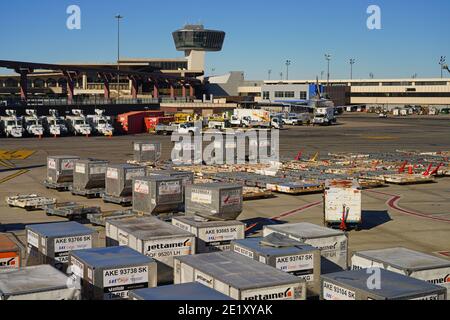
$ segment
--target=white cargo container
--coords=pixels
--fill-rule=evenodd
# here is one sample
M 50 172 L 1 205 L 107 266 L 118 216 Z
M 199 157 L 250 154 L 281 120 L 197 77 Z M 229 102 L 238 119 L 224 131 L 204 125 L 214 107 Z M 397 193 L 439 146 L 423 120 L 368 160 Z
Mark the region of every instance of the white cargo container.
M 263 230 L 263 236 L 267 236 L 273 233 L 278 233 L 289 237 L 292 239 L 308 244 L 321 250 L 321 270 L 322 274 L 340 271 L 347 270 L 348 266 L 348 233 L 339 230 L 335 230 L 308 223 L 298 223 L 296 224 L 289 224 L 265 226 Z
M 173 279 L 173 264 L 174 257 L 195 254 L 195 237 L 193 234 L 153 217 L 130 217 L 119 219 L 110 219 L 106 220 L 106 242 L 107 246 L 127 246 L 141 253 L 154 259 L 158 262 L 158 284 L 170 283 Z
M 274 233 L 264 238 L 249 238 L 242 240 L 236 240 L 231 242 L 231 251 L 268 265 L 285 272 L 305 280 L 307 282 L 308 296 L 318 296 L 320 293 L 320 250 L 316 248 L 289 238 L 283 235 Z
M 161 287 L 133 290 L 129 293 L 130 300 L 163 301 L 217 301 L 217 300 L 221 301 L 234 300 L 229 297 L 217 291 L 197 282 L 164 286 Z
M 245 224 L 239 221 L 212 221 L 196 216 L 194 217 L 176 217 L 172 219 L 172 224 L 182 229 L 195 235 L 196 237 L 196 253 L 207 253 L 219 251 L 226 251 L 230 250 L 230 245 L 232 240 L 245 239 Z
M 404 248 L 398 247 L 386 249 L 355 252 L 351 259 L 351 268 L 355 270 L 376 267 L 385 269 L 428 282 L 445 287 L 447 290 L 447 297 L 450 297 L 450 261 L 423 253 Z
M 176 257 L 174 261 L 174 272 L 175 284 L 195 282 L 198 282 L 218 291 L 236 300 L 306 300 L 306 281 L 269 266 L 249 259 L 237 253 L 228 251 L 222 252 L 203 254 L 191 256 Z
M 109 300 L 128 299 L 128 295 L 130 290 L 152 287 L 156 287 L 157 283 L 157 266 L 154 260 L 126 246 L 99 248 L 75 251 L 71 251 L 69 260 L 70 266 L 70 271 L 75 275 L 82 279 L 81 284 L 81 290 L 83 299 L 90 300 Z
M 383 269 L 370 270 L 368 269 L 361 269 L 359 270 L 354 270 L 322 275 L 322 292 L 321 296 L 323 300 L 446 300 L 446 289 L 442 287 L 420 280 L 409 277 Z M 378 273 L 379 279 L 374 279 Z
M 328 227 L 338 224 L 353 225 L 358 228 L 362 222 L 362 188 L 356 180 L 327 180 L 325 184 L 324 199 L 324 224 Z
M 80 291 L 76 282 L 72 280 L 63 273 L 48 265 L 41 265 L 16 269 L 0 270 L 0 300 L 80 300 Z
M 61 270 L 67 269 L 69 252 L 75 250 L 88 249 L 94 247 L 97 241 L 98 232 L 76 222 L 62 222 L 60 223 L 54 223 L 30 225 L 26 226 L 27 238 L 27 249 L 28 253 L 27 262 L 28 266 L 32 265 L 49 264 Z

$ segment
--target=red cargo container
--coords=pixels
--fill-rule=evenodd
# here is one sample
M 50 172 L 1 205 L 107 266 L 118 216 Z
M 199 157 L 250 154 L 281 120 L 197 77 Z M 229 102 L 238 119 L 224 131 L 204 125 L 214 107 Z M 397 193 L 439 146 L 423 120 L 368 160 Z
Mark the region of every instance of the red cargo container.
M 0 234 L 0 270 L 4 269 L 15 268 L 20 268 L 20 248 L 8 237 L 6 235 Z
M 126 134 L 139 134 L 145 132 L 144 119 L 147 116 L 151 116 L 155 117 L 160 116 L 164 116 L 164 111 L 132 111 L 134 112 L 129 112 L 118 116 L 117 120 L 120 125 L 122 131 Z
M 147 132 L 154 132 L 156 128 L 156 126 L 160 124 L 164 124 L 168 125 L 175 120 L 173 116 L 165 116 L 163 117 L 145 117 L 145 125 Z

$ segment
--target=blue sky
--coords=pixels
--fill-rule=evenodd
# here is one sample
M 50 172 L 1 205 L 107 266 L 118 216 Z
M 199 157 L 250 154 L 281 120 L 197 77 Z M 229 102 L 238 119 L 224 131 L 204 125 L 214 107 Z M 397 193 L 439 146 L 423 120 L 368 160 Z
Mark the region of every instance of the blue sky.
M 450 62 L 450 43 L 448 39 L 450 28 L 450 0 L 370 0 L 323 0 L 319 1 L 285 0 L 270 1 L 266 0 L 172 0 L 168 1 L 154 0 L 61 0 L 17 1 L 2 0 L 0 4 L 0 59 L 48 62 L 85 61 L 105 62 L 116 60 L 116 23 L 113 15 L 119 13 L 125 16 L 122 25 L 122 57 L 178 57 L 183 55 L 175 50 L 171 32 L 185 24 L 201 22 L 208 28 L 225 30 L 227 34 L 222 53 L 207 53 L 207 72 L 214 68 L 216 74 L 240 70 L 245 71 L 248 79 L 267 79 L 267 70 L 272 69 L 272 78 L 278 78 L 281 71 L 285 72 L 284 60 L 291 59 L 290 79 L 314 78 L 327 68 L 323 53 L 332 54 L 331 78 L 349 78 L 349 58 L 355 58 L 354 78 L 367 78 L 370 71 L 377 77 L 408 77 L 416 73 L 421 77 L 440 76 L 438 61 L 441 55 L 447 55 Z M 82 13 L 82 29 L 69 31 L 66 27 L 66 8 L 72 4 L 80 5 Z M 382 30 L 369 30 L 366 26 L 367 15 L 366 10 L 370 4 L 379 5 L 382 11 Z

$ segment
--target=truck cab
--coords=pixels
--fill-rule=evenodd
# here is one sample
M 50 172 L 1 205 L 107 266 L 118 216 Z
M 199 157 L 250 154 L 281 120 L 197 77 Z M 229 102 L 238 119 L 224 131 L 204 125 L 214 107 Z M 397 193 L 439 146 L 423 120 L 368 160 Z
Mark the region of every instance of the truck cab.
M 105 116 L 104 114 L 105 110 L 101 110 L 97 109 L 95 111 L 96 115 L 91 115 L 87 117 L 87 122 L 91 125 L 93 133 L 102 135 L 107 136 L 112 136 L 114 132 L 114 129 L 111 123 L 111 117 Z
M 92 131 L 91 127 L 88 123 L 85 116 L 83 114 L 81 110 L 72 110 L 73 116 L 67 116 L 66 119 L 67 125 L 70 132 L 75 135 L 90 135 Z
M 42 120 L 37 117 L 37 113 L 36 110 L 26 110 L 27 117 L 26 115 L 24 118 L 24 128 L 27 134 L 31 136 L 42 136 L 44 133 L 44 129 L 42 124 Z
M 336 123 L 337 121 L 333 107 L 320 107 L 315 110 L 314 115 L 313 124 L 316 125 L 331 125 Z
M 22 125 L 22 118 L 20 118 L 16 116 L 16 112 L 13 110 L 6 110 L 6 112 L 7 116 L 3 117 L 0 117 L 0 129 L 3 134 L 7 137 L 22 138 L 24 129 Z

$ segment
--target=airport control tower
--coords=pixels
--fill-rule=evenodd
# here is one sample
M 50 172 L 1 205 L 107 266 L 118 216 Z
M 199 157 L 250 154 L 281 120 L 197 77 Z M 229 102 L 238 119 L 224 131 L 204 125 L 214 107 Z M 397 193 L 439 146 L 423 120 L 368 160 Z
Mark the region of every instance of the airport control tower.
M 188 60 L 188 70 L 205 70 L 205 52 L 209 51 L 212 52 L 217 52 L 222 50 L 225 37 L 225 32 L 221 31 L 205 29 L 203 25 L 187 25 L 181 29 L 173 32 L 173 36 L 176 48 L 179 51 L 184 51 L 185 55 Z

